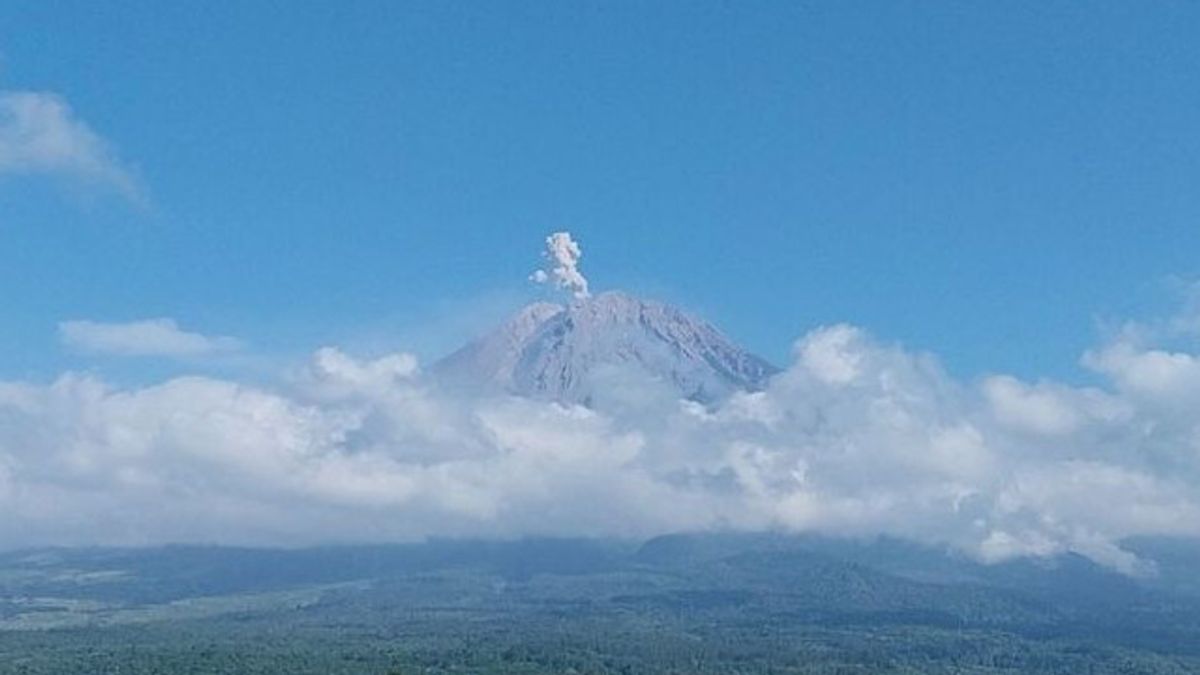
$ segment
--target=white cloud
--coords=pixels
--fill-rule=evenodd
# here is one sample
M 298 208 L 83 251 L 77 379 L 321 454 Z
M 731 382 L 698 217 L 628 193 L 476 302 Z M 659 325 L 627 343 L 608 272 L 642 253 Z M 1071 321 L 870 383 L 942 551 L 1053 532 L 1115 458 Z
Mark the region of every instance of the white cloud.
M 1121 339 L 1101 349 L 1088 352 L 1083 359 L 1085 365 L 1112 378 L 1119 388 L 1132 394 L 1161 399 L 1192 397 L 1200 393 L 1200 359 L 1196 355 L 1157 349 L 1144 349 L 1132 341 Z
M 138 543 L 186 540 L 262 544 L 411 538 L 429 535 L 641 535 L 704 528 L 777 528 L 851 535 L 889 534 L 948 545 L 987 561 L 1074 551 L 1127 573 L 1144 572 L 1144 563 L 1119 547 L 1122 540 L 1137 535 L 1200 536 L 1200 417 L 1200 379 L 1186 355 L 1153 365 L 1150 388 L 1128 373 L 1157 349 L 1117 340 L 1094 353 L 1123 355 L 1100 370 L 1112 377 L 1110 387 L 1080 388 L 1048 381 L 1028 383 L 1001 374 L 971 385 L 948 376 L 931 357 L 876 342 L 859 329 L 842 326 L 818 329 L 798 342 L 796 361 L 761 392 L 737 395 L 714 410 L 679 401 L 655 387 L 587 409 L 514 398 L 467 398 L 440 391 L 405 353 L 363 361 L 332 348 L 320 349 L 302 372 L 277 390 L 209 378 L 183 377 L 145 388 L 115 389 L 89 376 L 66 375 L 50 385 L 0 384 L 0 547 L 44 543 Z M 1171 391 L 1169 404 L 1156 394 Z
M 1001 375 L 987 378 L 981 384 L 982 392 L 996 420 L 1011 430 L 1049 437 L 1070 435 L 1086 429 L 1095 429 L 1100 425 L 1127 424 L 1132 414 L 1131 406 L 1120 398 L 1094 388 L 1073 388 L 1051 382 L 1025 383 L 1013 377 Z
M 195 357 L 235 351 L 240 347 L 240 342 L 234 338 L 219 336 L 208 336 L 180 329 L 174 320 L 167 318 L 157 318 L 121 323 L 107 323 L 84 320 L 65 321 L 59 324 L 59 335 L 62 342 L 70 348 L 87 353 L 130 356 Z
M 397 381 L 413 377 L 418 373 L 417 359 L 409 354 L 393 354 L 371 361 L 361 362 L 332 347 L 326 347 L 318 350 L 313 356 L 310 368 L 310 374 L 315 382 L 326 388 L 336 388 L 346 393 L 364 390 L 375 392 L 385 392 L 392 388 Z
M 805 368 L 824 382 L 832 384 L 846 384 L 852 382 L 859 374 L 861 354 L 853 348 L 861 338 L 860 332 L 853 327 L 844 324 L 814 331 L 797 344 L 796 351 L 800 362 Z
M 20 91 L 0 91 L 0 174 L 45 174 L 62 176 L 112 188 L 133 201 L 141 201 L 143 197 L 138 182 L 130 171 L 119 159 L 110 144 L 75 116 L 68 104 L 60 97 L 52 93 Z

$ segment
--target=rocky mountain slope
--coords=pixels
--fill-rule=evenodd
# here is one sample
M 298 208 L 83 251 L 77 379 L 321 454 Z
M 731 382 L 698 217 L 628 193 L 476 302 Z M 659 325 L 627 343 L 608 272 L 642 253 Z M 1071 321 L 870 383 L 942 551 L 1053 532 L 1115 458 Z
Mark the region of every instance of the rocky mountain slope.
M 537 303 L 527 306 L 500 327 L 445 358 L 434 366 L 434 374 L 449 383 L 571 403 L 587 402 L 599 386 L 610 386 L 636 378 L 648 378 L 671 387 L 682 397 L 702 402 L 714 402 L 737 390 L 758 390 L 778 370 L 770 363 L 738 346 L 713 326 L 670 305 L 617 292 L 607 292 L 563 305 Z

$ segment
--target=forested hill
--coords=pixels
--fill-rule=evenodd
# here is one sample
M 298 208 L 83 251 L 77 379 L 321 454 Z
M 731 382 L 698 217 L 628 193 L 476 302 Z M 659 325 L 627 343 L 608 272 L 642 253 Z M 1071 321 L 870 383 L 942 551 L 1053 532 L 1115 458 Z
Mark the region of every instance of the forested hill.
M 984 566 L 953 554 L 895 540 L 860 542 L 771 535 L 676 535 L 643 542 L 564 540 L 504 542 L 433 541 L 425 544 L 272 550 L 180 546 L 148 549 L 51 549 L 0 554 L 0 673 L 25 673 L 611 673 L 1200 673 L 1200 601 L 1194 577 L 1200 550 L 1193 542 L 1141 541 L 1129 545 L 1159 560 L 1157 577 L 1134 580 L 1073 556 Z

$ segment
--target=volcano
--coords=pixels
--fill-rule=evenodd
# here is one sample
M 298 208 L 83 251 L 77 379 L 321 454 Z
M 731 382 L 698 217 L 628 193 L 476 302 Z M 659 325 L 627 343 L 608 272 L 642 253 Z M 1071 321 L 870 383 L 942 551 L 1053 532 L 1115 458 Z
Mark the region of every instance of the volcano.
M 568 403 L 588 403 L 597 388 L 621 381 L 616 375 L 648 378 L 671 387 L 680 397 L 704 403 L 719 401 L 736 391 L 761 390 L 778 369 L 764 359 L 745 350 L 708 323 L 668 304 L 613 291 L 576 299 L 564 305 L 539 301 L 523 308 L 501 326 L 434 364 L 434 375 L 452 385 Z

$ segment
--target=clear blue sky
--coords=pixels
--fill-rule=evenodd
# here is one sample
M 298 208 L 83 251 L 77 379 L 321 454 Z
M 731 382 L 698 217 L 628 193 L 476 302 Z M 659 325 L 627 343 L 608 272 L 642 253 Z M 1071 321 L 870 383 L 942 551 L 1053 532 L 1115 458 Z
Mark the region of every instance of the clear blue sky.
M 0 376 L 47 379 L 63 368 L 87 366 L 56 343 L 62 320 L 122 321 L 171 316 L 187 329 L 239 337 L 263 353 L 298 353 L 330 342 L 423 348 L 466 332 L 472 321 L 446 319 L 457 313 L 488 313 L 536 294 L 525 282 L 546 232 L 569 228 L 584 246 L 583 267 L 595 289 L 624 288 L 674 300 L 703 314 L 758 352 L 783 362 L 793 339 L 818 324 L 847 321 L 914 348 L 935 351 L 955 373 L 1073 377 L 1079 352 L 1096 341 L 1096 318 L 1142 316 L 1169 302 L 1166 280 L 1195 278 L 1200 262 L 1200 3 L 1099 2 L 403 3 L 17 2 L 0 3 L 0 90 L 53 92 L 114 149 L 141 186 L 142 200 L 41 175 L 0 174 Z

